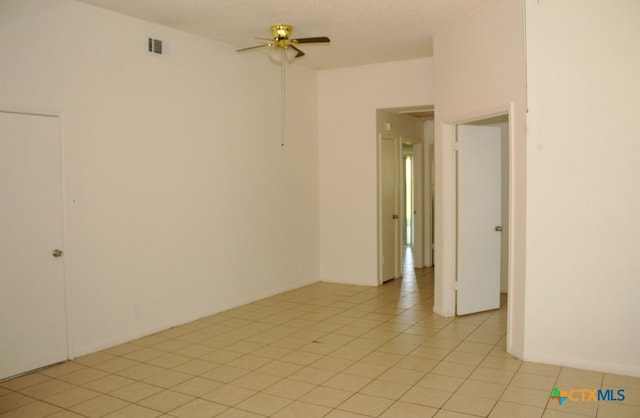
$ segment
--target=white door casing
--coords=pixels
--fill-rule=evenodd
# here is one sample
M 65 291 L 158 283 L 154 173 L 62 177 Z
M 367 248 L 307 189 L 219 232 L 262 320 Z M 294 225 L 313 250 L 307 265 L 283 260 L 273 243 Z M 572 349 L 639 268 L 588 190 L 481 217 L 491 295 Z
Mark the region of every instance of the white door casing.
M 0 111 L 0 329 L 0 379 L 12 376 L 68 359 L 65 297 L 64 270 L 61 252 L 54 256 L 54 250 L 63 251 L 63 214 L 60 122 L 58 117 Z
M 501 249 L 501 211 L 501 128 L 482 126 L 458 125 L 457 137 L 458 181 L 457 189 L 458 199 L 457 278 L 457 314 L 460 315 L 500 308 L 500 271 Z

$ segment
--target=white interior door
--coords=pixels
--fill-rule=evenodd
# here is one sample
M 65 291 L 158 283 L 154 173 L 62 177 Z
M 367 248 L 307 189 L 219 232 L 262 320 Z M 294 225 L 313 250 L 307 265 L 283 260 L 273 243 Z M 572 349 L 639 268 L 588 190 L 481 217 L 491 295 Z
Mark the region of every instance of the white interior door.
M 399 189 L 398 164 L 399 156 L 397 143 L 397 139 L 381 137 L 380 143 L 380 221 L 381 257 L 380 261 L 381 281 L 383 282 L 398 277 L 400 250 L 399 252 L 400 240 L 399 235 L 400 231 L 399 220 Z
M 61 159 L 61 148 L 59 132 L 59 118 L 55 117 L 4 112 L 0 111 L 0 335 L 0 379 L 19 374 L 67 359 L 67 344 L 63 266 L 61 254 L 54 255 L 55 250 L 62 250 L 63 234 Z
M 461 315 L 499 308 L 500 304 L 500 281 L 501 235 L 499 230 L 501 221 L 501 128 L 482 126 L 460 125 L 458 129 L 458 237 L 457 264 L 457 314 Z

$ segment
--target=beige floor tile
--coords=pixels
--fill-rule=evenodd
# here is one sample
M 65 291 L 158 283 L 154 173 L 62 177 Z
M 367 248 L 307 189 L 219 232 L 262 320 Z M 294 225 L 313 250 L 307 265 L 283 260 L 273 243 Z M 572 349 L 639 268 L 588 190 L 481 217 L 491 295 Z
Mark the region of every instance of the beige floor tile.
M 121 357 L 117 357 L 112 359 L 111 359 L 92 366 L 93 368 L 104 371 L 108 373 L 116 373 L 123 370 L 133 367 L 140 364 L 139 362 L 129 359 Z
M 168 412 L 193 400 L 194 397 L 168 390 L 163 390 L 138 402 L 139 405 L 161 412 Z
M 422 269 L 405 277 L 379 288 L 323 283 L 318 283 L 258 301 L 32 373 L 0 383 L 0 415 L 34 417 L 52 414 L 58 418 L 75 418 L 83 416 L 191 418 L 200 416 L 249 417 L 272 415 L 279 417 L 355 417 L 359 416 L 459 418 L 473 416 L 528 418 L 630 417 L 640 416 L 640 379 L 521 361 L 506 353 L 506 304 L 499 310 L 457 318 L 442 318 L 432 313 L 433 270 Z M 555 386 L 565 390 L 577 387 L 625 388 L 626 402 L 566 402 L 562 407 L 548 398 Z
M 411 387 L 412 385 L 396 383 L 379 379 L 375 379 L 371 383 L 360 390 L 359 393 L 392 400 L 397 400 L 405 394 Z
M 420 371 L 403 368 L 394 366 L 390 368 L 378 377 L 378 379 L 401 384 L 409 385 L 413 385 L 423 378 L 426 373 Z
M 301 401 L 331 408 L 335 408 L 354 394 L 354 392 L 338 389 L 323 387 L 317 387 L 306 394 L 299 399 Z
M 162 391 L 162 388 L 155 386 L 142 382 L 135 382 L 121 388 L 115 390 L 109 393 L 110 395 L 129 402 L 137 402 L 152 395 L 156 394 Z
M 123 356 L 125 358 L 136 361 L 141 362 L 147 362 L 166 353 L 165 352 L 145 347 L 139 347 L 138 345 L 138 350 L 129 353 Z
M 522 388 L 513 386 L 509 386 L 504 392 L 500 399 L 503 401 L 543 408 L 546 406 L 549 400 L 550 391 L 544 391 L 533 389 Z
M 379 376 L 387 370 L 390 366 L 383 365 L 364 361 L 360 361 L 355 363 L 343 372 L 357 376 L 373 379 Z
M 173 353 L 163 353 L 163 354 L 148 361 L 147 363 L 156 366 L 166 369 L 172 369 L 192 359 L 191 357 L 185 356 L 179 354 Z
M 444 404 L 443 409 L 468 414 L 482 416 L 487 416 L 495 405 L 497 401 L 494 399 L 459 395 L 455 394 Z
M 99 379 L 105 377 L 110 373 L 92 368 L 86 368 L 77 371 L 60 376 L 58 379 L 73 384 L 78 385 L 82 385 Z
M 441 408 L 453 394 L 453 392 L 442 391 L 429 388 L 416 386 L 410 389 L 400 400 L 406 402 L 430 407 L 437 408 Z
M 251 390 L 228 384 L 226 384 L 200 397 L 217 403 L 229 406 L 234 406 L 257 393 Z
M 516 404 L 515 403 L 499 401 L 490 413 L 489 418 L 541 418 L 544 411 L 544 409 L 531 406 Z
M 278 418 L 298 418 L 302 417 L 307 418 L 318 418 L 326 416 L 332 409 L 318 405 L 316 405 L 297 401 L 290 404 L 272 416 Z
M 249 370 L 241 368 L 225 365 L 223 365 L 201 375 L 201 377 L 213 380 L 224 383 L 229 383 L 250 372 Z
M 550 393 L 553 389 L 555 385 L 556 378 L 551 376 L 547 376 L 527 373 L 517 372 L 510 383 L 510 385 L 524 388 L 540 390 L 546 391 Z
M 355 392 L 358 391 L 370 383 L 372 379 L 365 377 L 357 376 L 350 374 L 345 373 L 341 373 L 334 376 L 322 384 L 324 386 L 339 389 Z
M 504 370 L 491 368 L 481 367 L 477 367 L 469 377 L 470 379 L 475 380 L 486 382 L 502 384 L 506 384 L 510 383 L 513 378 L 516 372 L 512 370 Z
M 357 393 L 338 406 L 338 409 L 345 411 L 371 416 L 379 416 L 388 408 L 393 404 L 392 400 Z
M 244 355 L 227 363 L 227 365 L 234 367 L 242 368 L 250 370 L 254 370 L 267 364 L 271 362 L 272 359 L 255 355 L 254 353 L 248 355 Z
M 74 387 L 74 385 L 60 380 L 55 379 L 51 379 L 41 383 L 31 386 L 20 391 L 22 394 L 27 395 L 34 398 L 41 399 L 48 397 L 53 395 L 70 389 Z
M 479 416 L 477 415 L 471 415 L 453 411 L 443 410 L 439 410 L 434 416 L 434 418 L 476 418 Z M 512 417 L 515 418 L 517 417 Z
M 140 347 L 130 343 L 124 343 L 119 345 L 111 347 L 105 350 L 104 351 L 110 354 L 121 357 L 131 353 L 140 349 Z
M 560 366 L 549 365 L 545 364 L 537 363 L 523 362 L 521 366 L 518 371 L 524 373 L 554 377 L 558 376 L 561 370 Z
M 311 364 L 312 367 L 318 368 L 335 372 L 341 372 L 349 367 L 354 364 L 353 360 L 344 359 L 331 356 L 327 356 Z
M 143 380 L 144 382 L 167 389 L 177 385 L 188 380 L 192 378 L 192 376 L 188 374 L 177 372 L 173 370 L 165 370 L 161 372 L 148 377 Z
M 121 376 L 126 377 L 133 380 L 142 380 L 152 376 L 160 373 L 164 371 L 165 369 L 147 364 L 142 364 L 116 373 Z
M 70 409 L 75 412 L 91 418 L 97 417 L 101 417 L 110 413 L 128 406 L 128 403 L 120 399 L 107 395 L 101 395 L 73 406 Z
M 506 388 L 506 385 L 470 380 L 466 380 L 455 393 L 458 395 L 496 399 L 500 398 Z
M 207 361 L 200 359 L 192 359 L 173 368 L 173 370 L 179 372 L 195 376 L 199 376 L 220 366 L 220 364 L 215 363 Z
M 426 376 L 416 383 L 416 386 L 429 388 L 444 391 L 453 392 L 459 388 L 465 380 L 464 378 L 435 374 L 431 372 L 426 375 Z
M 44 400 L 49 403 L 63 408 L 67 408 L 83 402 L 97 397 L 101 395 L 101 393 L 90 390 L 83 387 L 74 387 L 70 389 L 56 394 L 46 398 Z
M 203 399 L 195 399 L 171 411 L 170 415 L 180 418 L 210 418 L 216 416 L 229 408 L 226 406 Z
M 381 416 L 385 418 L 396 418 L 400 417 L 405 418 L 426 418 L 433 417 L 438 410 L 437 409 L 411 403 L 401 402 L 396 402 L 388 408 Z
M 614 387 L 619 388 L 624 388 L 625 390 L 632 389 L 640 389 L 640 378 L 610 374 L 605 373 L 603 377 L 603 388 L 610 388 Z
M 68 410 L 62 410 L 58 412 L 57 412 L 52 415 L 48 416 L 48 418 L 86 418 L 81 415 L 80 415 Z
M 464 364 L 474 366 L 474 367 L 480 364 L 484 359 L 487 356 L 483 354 L 478 354 L 459 351 L 455 352 L 452 352 L 443 359 L 443 361 L 447 362 Z
M 198 377 L 194 377 L 179 384 L 172 387 L 171 390 L 177 392 L 192 396 L 197 397 L 211 392 L 217 388 L 223 385 L 223 383 L 218 382 L 211 380 Z
M 455 363 L 441 362 L 434 367 L 430 373 L 453 377 L 463 378 L 467 378 L 474 371 L 475 367 L 470 365 Z
M 84 385 L 84 388 L 103 393 L 108 393 L 112 391 L 130 384 L 135 381 L 121 376 L 115 375 L 108 375 L 94 381 L 88 383 Z
M 154 418 L 159 417 L 162 413 L 154 410 L 137 405 L 132 404 L 123 408 L 108 414 L 103 417 L 106 418 Z
M 542 417 L 545 418 L 584 418 L 586 417 L 591 418 L 595 418 L 595 413 L 594 411 L 594 415 L 579 415 L 561 411 L 549 409 L 545 409 Z
M 256 391 L 261 391 L 281 380 L 281 378 L 276 376 L 266 374 L 258 372 L 249 372 L 248 374 L 244 375 L 237 379 L 232 382 L 235 386 L 244 387 L 244 388 Z
M 27 404 L 16 409 L 13 409 L 1 415 L 4 418 L 37 418 L 46 417 L 51 415 L 62 410 L 58 407 L 44 402 L 37 401 Z
M 38 373 L 33 373 L 21 377 L 26 377 L 32 375 L 44 375 L 50 377 L 56 378 L 66 374 L 80 370 L 88 367 L 72 361 L 66 361 L 66 362 L 51 366 L 39 371 Z
M 640 417 L 640 406 L 630 405 L 624 403 L 602 402 L 598 408 L 598 418 L 636 418 Z
M 290 379 L 312 384 L 319 385 L 323 383 L 331 378 L 337 374 L 336 372 L 316 368 L 312 367 L 306 367 L 294 373 L 289 376 Z
M 359 414 L 347 411 L 335 409 L 325 416 L 328 418 L 359 418 L 368 417 L 365 415 Z
M 80 357 L 73 360 L 75 363 L 87 366 L 92 366 L 114 358 L 116 358 L 116 356 L 104 351 L 97 352 Z
M 263 366 L 256 369 L 256 371 L 267 374 L 284 378 L 290 375 L 303 368 L 303 366 L 291 363 L 284 361 L 276 360 L 268 363 Z
M 296 400 L 303 396 L 312 390 L 316 388 L 316 385 L 301 382 L 287 379 L 283 379 L 265 389 L 264 388 L 264 393 L 292 400 Z
M 239 403 L 235 408 L 266 416 L 271 416 L 283 409 L 292 402 L 291 400 L 263 393 L 258 393 Z
M 0 414 L 4 413 L 8 411 L 13 410 L 31 403 L 36 401 L 36 399 L 16 392 L 13 392 L 6 395 L 3 395 L 0 399 Z
M 424 373 L 423 375 L 432 370 L 438 363 L 438 361 L 419 357 L 408 355 L 398 362 L 394 367 L 416 371 Z
M 42 373 L 31 373 L 19 377 L 4 381 L 5 382 L 0 382 L 0 387 L 14 391 L 19 391 L 36 385 L 50 380 L 52 376 L 46 375 Z M 47 371 L 48 369 L 42 370 Z

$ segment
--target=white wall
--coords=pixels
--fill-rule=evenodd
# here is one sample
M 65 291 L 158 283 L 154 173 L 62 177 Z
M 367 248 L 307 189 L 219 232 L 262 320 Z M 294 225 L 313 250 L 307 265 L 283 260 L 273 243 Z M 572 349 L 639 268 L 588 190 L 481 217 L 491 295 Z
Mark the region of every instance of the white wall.
M 284 152 L 280 148 L 279 67 L 270 63 L 265 54 L 236 54 L 229 46 L 68 0 L 3 0 L 0 4 L 0 99 L 5 105 L 31 109 L 48 109 L 63 114 L 64 178 L 66 193 L 66 242 L 65 255 L 71 355 L 76 356 L 272 294 L 319 280 L 317 97 L 317 73 L 292 64 L 289 68 L 288 135 Z M 164 57 L 151 56 L 144 52 L 148 35 L 165 40 L 169 53 Z M 70 197 L 78 198 L 78 208 L 70 208 Z M 137 305 L 141 316 L 134 316 Z
M 434 310 L 441 315 L 450 316 L 455 314 L 455 293 L 452 286 L 455 280 L 456 228 L 456 176 L 455 154 L 453 148 L 455 124 L 483 118 L 508 111 L 513 102 L 511 162 L 512 181 L 510 195 L 512 212 L 510 218 L 512 250 L 509 256 L 511 262 L 510 317 L 508 346 L 512 353 L 522 354 L 524 342 L 524 276 L 526 169 L 525 134 L 526 69 L 524 43 L 524 1 L 504 0 L 493 0 L 434 36 L 436 133 L 435 143 L 436 173 L 435 301 Z
M 320 225 L 321 279 L 327 281 L 371 285 L 377 285 L 377 170 L 376 109 L 432 104 L 433 59 L 414 60 L 323 71 L 319 72 L 319 125 Z
M 567 0 L 559 2 L 527 1 L 527 35 L 529 102 L 528 129 L 526 337 L 525 359 L 640 376 L 640 334 L 637 330 L 640 319 L 638 259 L 640 244 L 640 164 L 640 133 L 637 122 L 640 114 L 640 24 L 640 3 L 635 0 L 594 1 Z

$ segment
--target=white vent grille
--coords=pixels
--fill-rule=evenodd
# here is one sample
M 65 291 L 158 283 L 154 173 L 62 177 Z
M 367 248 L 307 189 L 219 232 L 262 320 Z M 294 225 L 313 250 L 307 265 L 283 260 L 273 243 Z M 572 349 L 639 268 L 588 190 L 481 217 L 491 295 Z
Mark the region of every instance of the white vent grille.
M 158 39 L 156 39 L 149 37 L 148 39 L 147 48 L 148 52 L 152 54 L 163 55 L 165 54 L 165 50 L 163 41 Z

